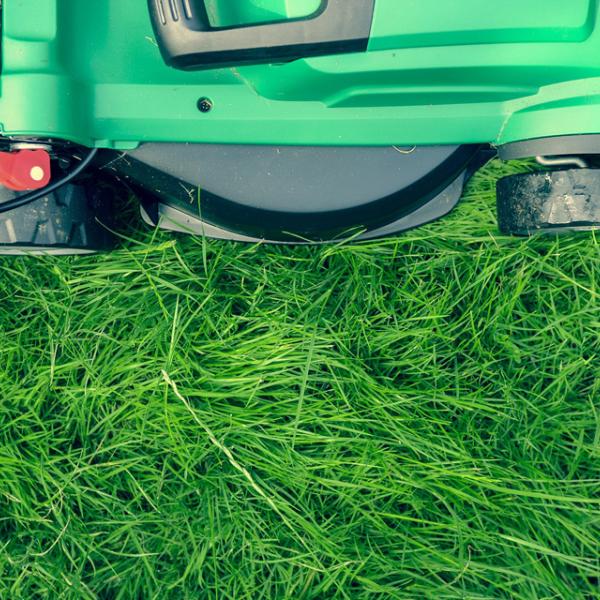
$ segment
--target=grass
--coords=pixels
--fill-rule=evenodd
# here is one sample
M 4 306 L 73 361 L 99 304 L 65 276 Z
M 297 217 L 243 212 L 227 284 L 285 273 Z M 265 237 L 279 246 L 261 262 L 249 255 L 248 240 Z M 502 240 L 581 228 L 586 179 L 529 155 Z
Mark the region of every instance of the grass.
M 526 240 L 499 236 L 494 223 L 493 189 L 496 176 L 518 167 L 493 163 L 474 179 L 461 206 L 447 219 L 392 240 L 318 248 L 246 246 L 140 231 L 140 240 L 109 256 L 74 259 L 1 259 L 0 269 L 0 599 L 231 598 L 589 599 L 600 598 L 600 247 L 597 235 Z

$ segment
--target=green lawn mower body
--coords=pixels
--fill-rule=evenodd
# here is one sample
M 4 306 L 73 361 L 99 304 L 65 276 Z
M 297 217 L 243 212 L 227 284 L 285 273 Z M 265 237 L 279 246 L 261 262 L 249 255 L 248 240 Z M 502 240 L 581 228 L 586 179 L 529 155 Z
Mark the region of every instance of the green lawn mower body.
M 514 181 L 502 189 L 504 228 L 525 234 L 537 229 L 592 228 L 600 223 L 594 157 L 600 153 L 600 20 L 598 0 L 504 0 L 492 10 L 486 0 L 148 0 L 3 0 L 0 117 L 5 152 L 43 149 L 53 158 L 53 178 L 61 180 L 85 154 L 84 147 L 101 149 L 90 168 L 143 191 L 143 215 L 148 222 L 186 231 L 240 240 L 321 241 L 352 235 L 377 238 L 441 217 L 457 203 L 468 175 L 498 151 L 503 158 L 551 156 L 555 171 L 568 177 L 576 192 L 562 181 L 561 194 L 554 194 L 553 181 Z M 68 232 L 53 231 L 47 240 L 23 239 L 0 230 L 0 243 L 17 247 L 58 246 L 86 248 L 85 231 L 80 215 Z M 515 222 L 509 204 L 516 201 L 521 217 L 532 194 L 538 198 L 527 219 Z M 38 223 L 53 221 L 49 204 L 64 204 L 55 192 L 45 198 L 46 212 L 36 216 Z M 0 214 L 0 220 L 14 229 L 23 207 Z M 564 194 L 571 195 L 565 210 L 555 210 L 555 204 Z M 23 194 L 19 191 L 0 195 L 0 201 Z M 95 212 L 104 204 L 94 199 Z M 66 184 L 83 186 L 79 179 Z

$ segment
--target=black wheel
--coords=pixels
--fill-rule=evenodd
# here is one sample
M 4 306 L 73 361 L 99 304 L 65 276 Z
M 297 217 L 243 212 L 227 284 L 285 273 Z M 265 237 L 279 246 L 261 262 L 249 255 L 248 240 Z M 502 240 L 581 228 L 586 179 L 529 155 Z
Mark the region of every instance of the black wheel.
M 497 199 L 499 226 L 502 233 L 525 236 L 541 232 L 555 233 L 573 231 L 589 231 L 600 227 L 600 169 L 574 169 L 550 172 L 542 172 L 509 176 L 499 181 L 497 188 Z
M 56 255 L 87 254 L 109 250 L 115 247 L 118 238 L 109 230 L 113 224 L 114 204 L 114 196 L 109 189 L 98 188 L 91 185 L 70 184 L 62 187 L 53 193 L 21 208 L 4 213 L 0 212 L 0 254 L 52 254 Z M 15 197 L 15 193 L 3 189 L 0 193 L 0 210 L 3 203 Z

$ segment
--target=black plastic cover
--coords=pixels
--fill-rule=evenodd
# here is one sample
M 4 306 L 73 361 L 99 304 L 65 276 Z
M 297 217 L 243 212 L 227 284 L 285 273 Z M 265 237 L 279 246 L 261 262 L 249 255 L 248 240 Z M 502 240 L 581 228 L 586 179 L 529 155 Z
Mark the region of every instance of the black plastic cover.
M 375 0 L 323 0 L 321 9 L 309 17 L 302 19 L 291 19 L 270 23 L 224 28 L 215 28 L 211 26 L 203 0 L 148 0 L 150 13 L 159 48 L 167 64 L 180 69 L 191 70 L 241 64 L 284 61 L 313 56 L 366 51 L 372 25 Z
M 417 211 L 441 193 L 477 161 L 481 151 L 478 146 L 440 146 L 412 148 L 387 147 L 293 147 L 184 144 L 154 144 L 147 144 L 110 162 L 107 168 L 117 171 L 119 176 L 146 190 L 165 204 L 235 234 L 276 241 L 291 241 L 303 238 L 314 241 L 330 240 L 349 236 L 354 230 L 377 231 Z

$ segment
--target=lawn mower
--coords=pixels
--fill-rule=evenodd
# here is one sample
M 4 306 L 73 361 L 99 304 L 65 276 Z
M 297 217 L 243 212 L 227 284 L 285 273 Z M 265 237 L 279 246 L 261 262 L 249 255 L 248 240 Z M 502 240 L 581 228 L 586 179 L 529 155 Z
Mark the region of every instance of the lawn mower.
M 513 235 L 595 229 L 600 225 L 600 21 L 598 0 L 506 0 L 491 6 L 489 0 L 45 0 L 2 0 L 2 62 L 0 80 L 0 252 L 5 253 L 88 253 L 112 248 L 124 209 L 114 202 L 120 188 L 135 192 L 143 220 L 155 227 L 231 240 L 303 243 L 383 237 L 438 219 L 454 209 L 470 176 L 494 155 L 504 159 L 536 158 L 541 169 L 505 178 L 497 185 L 500 230 Z

